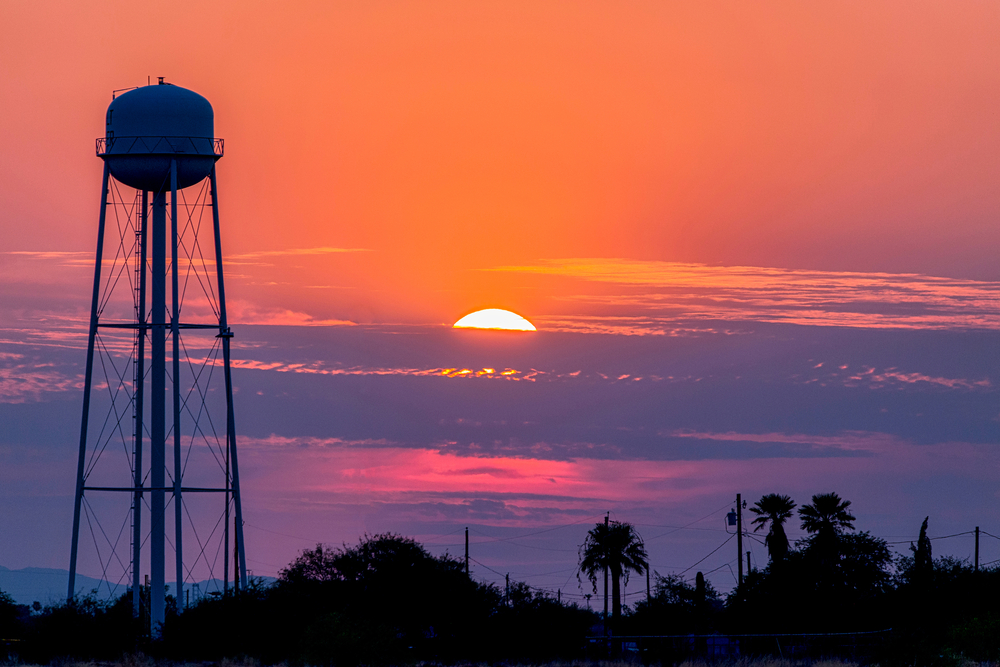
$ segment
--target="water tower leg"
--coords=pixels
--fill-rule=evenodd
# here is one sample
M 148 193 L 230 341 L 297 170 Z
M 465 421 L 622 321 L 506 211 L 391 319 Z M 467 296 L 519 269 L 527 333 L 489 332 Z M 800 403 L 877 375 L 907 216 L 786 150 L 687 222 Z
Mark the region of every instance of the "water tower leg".
M 232 452 L 233 476 L 233 490 L 235 510 L 236 536 L 236 546 L 238 554 L 240 583 L 245 588 L 247 584 L 247 576 L 244 543 L 239 471 L 237 459 L 237 451 L 234 427 L 230 443 Z M 228 340 L 224 345 L 224 352 L 228 369 L 229 347 Z
M 166 325 L 165 319 L 166 227 L 166 193 L 161 190 L 154 195 L 152 235 L 151 299 L 150 412 L 150 505 L 151 511 L 150 534 L 150 629 L 153 638 L 160 638 L 165 617 L 165 394 L 165 347 Z
M 132 581 L 133 609 L 133 616 L 139 619 L 141 612 L 141 554 L 142 536 L 141 525 L 143 490 L 142 436 L 143 430 L 145 361 L 146 287 L 146 276 L 148 213 L 148 192 L 144 190 L 142 194 L 139 238 L 140 248 L 139 294 L 136 322 L 138 327 L 138 344 L 136 350 L 137 367 L 136 372 L 137 381 L 134 390 L 135 399 L 134 468 L 133 525 Z
M 101 271 L 107 204 L 109 178 L 109 167 L 106 162 L 103 171 L 97 247 L 96 252 L 94 281 L 88 343 L 79 450 L 74 509 L 74 517 L 68 585 L 67 602 L 72 602 L 75 597 L 75 582 L 78 554 L 80 521 L 85 480 L 86 442 L 88 425 L 95 342 L 97 330 Z
M 174 470 L 175 544 L 176 568 L 175 608 L 178 613 L 182 610 L 184 575 L 183 577 L 182 520 L 182 498 L 181 494 L 182 476 L 181 452 L 182 448 L 180 418 L 181 405 L 180 390 L 179 299 L 178 281 L 179 267 L 177 203 L 177 161 L 171 160 L 171 227 L 172 261 L 171 265 L 172 295 L 172 313 L 171 324 L 172 334 L 173 414 Z
M 220 218 L 218 204 L 218 190 L 216 172 L 214 166 L 210 174 L 213 206 L 213 221 L 220 310 L 220 335 L 222 339 L 227 405 L 227 437 L 232 468 L 232 485 L 235 508 L 235 533 L 239 572 L 239 580 L 245 588 L 247 581 L 240 486 L 237 453 L 230 358 L 230 342 L 232 335 L 228 327 L 221 245 Z

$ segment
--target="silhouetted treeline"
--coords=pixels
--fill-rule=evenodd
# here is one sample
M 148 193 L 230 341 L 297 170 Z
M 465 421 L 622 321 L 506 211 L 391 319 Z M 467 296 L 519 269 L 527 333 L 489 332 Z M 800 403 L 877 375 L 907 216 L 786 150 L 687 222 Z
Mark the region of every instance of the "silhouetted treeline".
M 60 658 L 113 659 L 137 650 L 174 660 L 203 661 L 248 655 L 266 664 L 317 665 L 399 664 L 420 662 L 539 661 L 593 657 L 607 645 L 587 639 L 602 632 L 599 615 L 514 582 L 508 591 L 467 577 L 462 563 L 449 556 L 434 557 L 412 539 L 386 534 L 363 538 L 355 547 L 309 549 L 282 571 L 276 583 L 267 587 L 255 581 L 238 595 L 203 599 L 180 615 L 169 614 L 159 643 L 142 636 L 132 616 L 130 593 L 107 604 L 88 598 L 69 604 L 31 610 L 0 594 L 0 638 L 8 651 L 24 662 L 50 662 Z M 775 538 L 771 561 L 766 568 L 749 572 L 742 584 L 723 599 L 703 576 L 653 575 L 651 599 L 625 606 L 613 629 L 615 635 L 725 635 L 850 632 L 890 629 L 875 658 L 883 664 L 956 664 L 960 656 L 979 661 L 1000 660 L 1000 569 L 975 570 L 969 563 L 947 557 L 933 558 L 926 520 L 908 556 L 893 556 L 884 540 L 863 532 L 854 532 L 846 501 L 828 497 L 826 518 L 840 516 L 841 525 L 830 533 L 819 529 L 792 546 Z M 636 657 L 670 663 L 670 655 L 640 654 Z M 769 506 L 780 514 L 787 506 L 779 497 Z
M 111 604 L 100 604 L 90 599 L 45 609 L 35 614 L 8 601 L 0 603 L 0 637 L 23 640 L 8 645 L 23 661 L 48 662 L 66 656 L 93 659 L 113 659 L 138 649 L 167 658 L 190 661 L 218 660 L 224 657 L 251 656 L 267 664 L 284 663 L 317 665 L 397 664 L 423 661 L 552 659 L 583 656 L 585 640 L 596 615 L 572 605 L 565 605 L 520 583 L 512 583 L 509 592 L 467 577 L 463 564 L 450 556 L 434 557 L 412 539 L 388 534 L 363 538 L 357 546 L 331 549 L 321 545 L 306 551 L 283 571 L 274 586 L 263 586 L 255 581 L 238 595 L 204 599 L 180 615 L 169 613 L 163 628 L 163 640 L 154 644 L 138 635 L 132 616 L 130 592 Z
M 419 660 L 494 659 L 578 654 L 593 618 L 586 612 L 536 594 L 523 585 L 513 586 L 505 601 L 505 591 L 467 577 L 462 563 L 448 556 L 434 557 L 412 540 L 391 534 L 363 538 L 358 546 L 333 550 L 320 546 L 305 552 L 281 573 L 276 586 L 250 591 L 238 599 L 205 602 L 168 624 L 165 635 L 168 643 L 209 660 L 242 651 L 270 663 L 289 659 L 312 664 L 394 663 Z

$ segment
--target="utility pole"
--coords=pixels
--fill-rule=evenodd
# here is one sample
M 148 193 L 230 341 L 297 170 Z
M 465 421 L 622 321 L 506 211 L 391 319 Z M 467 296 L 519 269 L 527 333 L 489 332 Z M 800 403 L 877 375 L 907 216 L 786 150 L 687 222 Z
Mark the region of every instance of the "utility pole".
M 507 573 L 505 580 L 505 602 L 506 606 L 510 606 L 510 598 L 509 596 L 510 592 L 509 573 Z
M 557 589 L 557 601 L 561 606 L 561 589 Z
M 980 529 L 977 525 L 975 528 L 975 572 L 979 572 L 979 564 L 980 560 L 979 556 L 980 534 Z
M 608 581 L 609 575 L 607 566 L 604 566 L 604 596 L 603 615 L 605 628 L 607 632 L 608 607 L 609 600 Z M 609 511 L 606 515 L 604 524 L 606 529 L 609 527 Z
M 747 550 L 746 555 L 746 571 L 747 575 L 749 575 L 751 571 L 751 552 Z
M 742 557 L 743 553 L 742 540 L 742 503 L 741 494 L 738 493 L 736 498 L 737 528 L 738 570 L 738 585 L 742 585 L 743 581 L 743 561 Z
M 468 578 L 469 574 L 469 530 L 467 526 L 465 529 L 465 572 Z
M 648 603 L 651 599 L 650 572 L 650 568 L 647 562 L 646 580 L 647 598 Z

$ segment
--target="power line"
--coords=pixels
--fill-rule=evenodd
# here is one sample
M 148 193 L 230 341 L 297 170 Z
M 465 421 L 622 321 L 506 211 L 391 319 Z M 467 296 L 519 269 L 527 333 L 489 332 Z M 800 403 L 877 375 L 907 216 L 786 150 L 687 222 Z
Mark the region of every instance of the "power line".
M 474 558 L 470 556 L 470 560 L 481 566 L 494 573 L 501 577 L 505 577 L 506 575 L 497 571 L 490 567 L 482 563 Z
M 932 537 L 927 538 L 932 541 L 937 540 L 946 539 L 960 536 L 974 534 L 975 531 L 970 530 L 954 534 L 942 536 Z M 910 544 L 915 540 L 904 540 L 902 541 L 898 541 L 886 542 L 886 544 Z M 980 532 L 985 534 L 985 530 Z
M 248 526 L 257 530 L 295 539 L 306 541 L 312 543 L 318 543 L 318 541 L 314 539 L 310 538 L 305 538 L 300 536 L 292 535 L 275 531 L 268 529 L 263 528 L 244 521 L 244 525 Z
M 538 550 L 568 553 L 574 553 L 578 550 L 572 549 L 566 549 L 547 547 L 525 544 L 519 544 L 511 542 L 510 544 L 513 546 Z M 487 544 L 490 542 L 476 542 L 471 544 Z
M 470 556 L 470 560 L 500 577 L 504 578 L 510 574 L 508 573 L 502 573 L 486 565 Z M 534 586 L 522 581 L 521 583 L 525 585 L 529 589 L 543 593 L 552 594 L 552 590 Z M 575 594 L 567 592 L 563 592 L 562 595 L 567 596 L 584 598 L 586 595 L 579 594 Z
M 432 539 L 437 538 L 441 538 L 450 536 L 460 532 L 464 529 L 460 527 L 448 533 L 443 534 L 439 534 L 432 536 Z M 430 546 L 460 546 L 462 545 L 442 544 L 430 544 Z
M 725 541 L 704 557 L 695 563 L 679 573 L 681 575 L 692 569 L 718 551 L 730 541 L 736 535 L 734 534 L 728 537 Z
M 519 547 L 541 550 L 568 553 L 575 550 L 539 546 L 527 544 L 520 544 L 515 541 L 579 525 L 600 517 L 587 517 L 576 521 L 522 534 L 505 537 L 492 537 L 474 529 L 487 539 L 471 542 L 471 546 L 503 542 Z M 704 528 L 693 528 L 694 525 L 711 517 L 726 509 L 730 502 L 724 506 L 696 520 L 681 526 L 673 526 L 661 524 L 633 524 L 637 526 L 660 527 L 671 527 L 670 531 L 650 538 L 650 542 L 682 530 L 715 530 Z M 535 578 L 556 575 L 566 572 L 570 573 L 564 585 L 568 585 L 576 568 L 572 567 L 554 571 L 534 574 L 525 572 L 513 573 L 520 577 Z M 682 575 L 698 566 L 730 542 L 734 534 L 730 534 L 725 541 L 698 561 L 678 573 Z M 264 528 L 247 523 L 252 528 L 273 534 L 313 543 L 315 540 Z M 934 541 L 974 534 L 971 530 L 952 534 L 930 537 Z M 500 577 L 507 576 L 471 557 L 471 561 Z M 745 535 L 754 542 L 766 547 L 766 542 L 750 532 Z M 426 546 L 442 548 L 463 546 L 463 544 L 438 544 L 430 543 Z M 731 568 L 731 560 L 705 573 L 712 574 L 727 567 Z M 553 591 L 521 582 L 533 590 L 549 593 Z M 887 541 L 889 545 L 908 544 L 914 540 Z M 463 530 L 460 528 L 437 537 L 447 537 Z M 1000 540 L 997 535 L 981 530 L 981 534 Z M 586 597 L 564 591 L 563 595 L 575 597 Z M 999 559 L 982 564 L 987 565 L 1000 562 Z M 260 563 L 274 567 L 278 567 L 268 563 Z M 640 593 L 626 593 L 626 595 L 635 595 Z M 676 570 L 672 565 L 666 568 Z
M 728 567 L 731 569 L 731 565 L 733 561 L 729 561 L 707 572 L 703 573 L 705 577 L 706 576 L 710 575 L 723 568 Z
M 560 570 L 542 573 L 530 573 L 512 572 L 512 574 L 523 577 L 535 577 L 550 576 L 558 574 L 562 574 L 566 572 L 575 572 L 577 568 L 576 566 L 569 568 L 565 568 Z
M 525 544 L 520 544 L 513 542 L 507 542 L 512 546 L 531 549 L 549 551 L 568 553 L 575 553 L 576 549 L 566 549 L 547 547 Z M 455 547 L 460 547 L 464 546 L 464 542 L 460 543 L 431 543 L 426 546 L 442 548 Z M 470 541 L 470 546 L 496 543 L 496 540 L 484 540 L 482 541 Z
M 480 544 L 494 542 L 499 542 L 510 541 L 545 533 L 560 529 L 578 525 L 599 518 L 604 515 L 595 515 L 584 518 L 578 521 L 549 528 L 521 535 L 502 538 L 493 538 L 477 542 Z M 483 533 L 479 533 L 487 538 L 491 537 Z M 475 533 L 480 531 L 470 528 Z
M 671 527 L 675 529 L 649 539 L 650 541 L 664 537 L 680 530 L 687 529 L 695 524 L 707 519 L 721 511 L 726 510 L 724 509 L 731 504 L 727 502 L 722 508 L 716 510 L 701 518 L 691 522 L 683 526 L 676 527 L 670 526 L 661 526 L 664 527 Z M 656 526 L 654 524 L 635 524 L 638 525 Z M 714 530 L 712 529 L 699 529 L 698 530 Z

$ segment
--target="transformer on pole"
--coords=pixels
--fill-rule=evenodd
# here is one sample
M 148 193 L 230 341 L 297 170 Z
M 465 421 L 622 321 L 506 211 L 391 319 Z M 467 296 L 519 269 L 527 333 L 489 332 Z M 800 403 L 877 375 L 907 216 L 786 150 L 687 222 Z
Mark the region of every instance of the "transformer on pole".
M 228 594 L 229 516 L 232 508 L 238 568 L 233 577 L 235 590 L 247 581 L 230 362 L 230 340 L 223 273 L 216 161 L 223 156 L 223 141 L 214 137 L 214 111 L 204 96 L 160 80 L 159 84 L 133 89 L 114 98 L 107 111 L 105 137 L 97 140 L 97 154 L 104 162 L 80 434 L 68 592 L 70 603 L 77 597 L 76 577 L 82 554 L 81 534 L 95 542 L 84 562 L 107 582 L 109 597 L 130 584 L 134 614 L 149 619 L 149 633 L 158 638 L 166 617 L 166 545 L 174 549 L 175 611 L 181 612 L 185 582 L 217 581 L 216 567 L 224 570 L 221 594 Z M 173 503 L 172 526 L 168 526 L 168 504 Z M 129 498 L 128 506 L 115 505 L 117 498 Z M 139 584 L 144 569 L 149 586 Z M 143 531 L 145 513 L 149 517 L 148 532 Z M 185 547 L 195 557 L 185 562 Z M 143 567 L 142 554 L 148 553 L 148 567 Z

